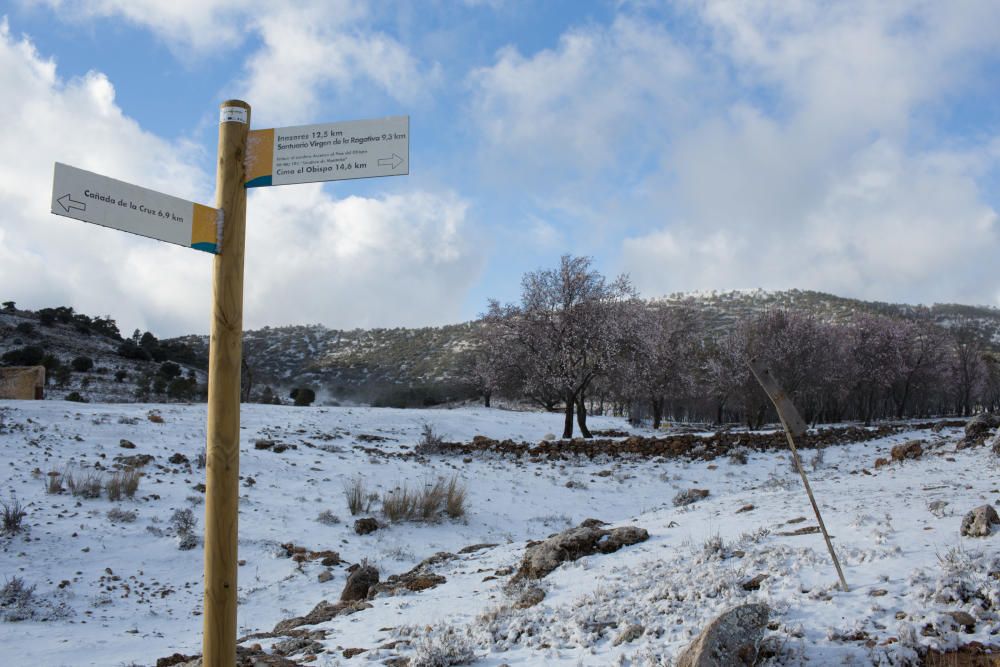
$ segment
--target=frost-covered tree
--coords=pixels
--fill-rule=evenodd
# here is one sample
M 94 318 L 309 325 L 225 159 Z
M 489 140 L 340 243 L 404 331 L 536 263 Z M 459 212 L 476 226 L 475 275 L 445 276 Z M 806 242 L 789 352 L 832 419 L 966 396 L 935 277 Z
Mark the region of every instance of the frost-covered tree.
M 583 437 L 591 437 L 586 422 L 585 400 L 588 388 L 595 379 L 608 373 L 618 358 L 624 339 L 622 326 L 626 319 L 628 305 L 635 299 L 635 291 L 625 275 L 610 282 L 592 268 L 590 258 L 564 255 L 557 269 L 545 269 L 527 273 L 522 278 L 521 303 L 503 305 L 491 299 L 485 319 L 487 325 L 495 327 L 505 355 L 504 364 L 516 370 L 523 393 L 541 403 L 562 400 L 565 411 L 563 438 L 572 438 L 574 413 Z
M 626 344 L 615 370 L 615 384 L 622 396 L 631 401 L 647 402 L 652 415 L 653 428 L 659 428 L 663 418 L 665 405 L 670 401 L 687 399 L 693 392 L 701 337 L 701 328 L 695 311 L 689 307 L 639 303 L 632 307 L 624 320 L 629 326 L 622 326 Z

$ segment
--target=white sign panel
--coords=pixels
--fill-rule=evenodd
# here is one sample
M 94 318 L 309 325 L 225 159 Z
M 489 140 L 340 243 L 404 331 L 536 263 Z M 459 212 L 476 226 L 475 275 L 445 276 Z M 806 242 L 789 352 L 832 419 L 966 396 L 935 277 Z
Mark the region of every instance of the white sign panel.
M 374 119 L 251 131 L 247 151 L 247 187 L 253 187 L 376 177 L 409 174 L 409 116 Z
M 221 216 L 218 210 L 60 163 L 55 163 L 51 211 L 55 214 L 213 253 L 219 252 L 219 241 L 221 234 Z

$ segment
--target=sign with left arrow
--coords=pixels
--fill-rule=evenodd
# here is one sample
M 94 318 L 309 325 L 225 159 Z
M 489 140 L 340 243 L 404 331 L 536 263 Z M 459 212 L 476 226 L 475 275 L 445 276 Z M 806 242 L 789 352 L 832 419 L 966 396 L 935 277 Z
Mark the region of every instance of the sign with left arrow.
M 222 211 L 60 163 L 55 163 L 51 213 L 215 254 L 220 252 Z

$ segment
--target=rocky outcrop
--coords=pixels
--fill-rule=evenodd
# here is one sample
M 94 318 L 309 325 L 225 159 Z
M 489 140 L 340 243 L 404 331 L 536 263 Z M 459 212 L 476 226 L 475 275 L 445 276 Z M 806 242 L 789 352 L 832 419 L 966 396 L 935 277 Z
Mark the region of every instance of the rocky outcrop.
M 647 540 L 648 532 L 644 529 L 633 526 L 628 526 L 609 529 L 602 528 L 605 523 L 595 519 L 587 519 L 578 526 L 559 533 L 541 542 L 530 544 L 526 550 L 520 567 L 513 577 L 512 582 L 528 579 L 540 579 L 558 567 L 563 563 L 596 553 L 611 553 L 623 547 Z
M 734 667 L 754 665 L 758 657 L 759 649 L 770 611 L 767 605 L 755 603 L 738 606 L 725 612 L 710 623 L 679 656 L 676 667 Z
M 347 581 L 339 599 L 343 602 L 359 601 L 367 599 L 369 594 L 369 590 L 379 582 L 379 574 L 378 569 L 365 563 L 350 568 Z
M 892 461 L 900 462 L 909 459 L 920 459 L 923 453 L 922 441 L 914 440 L 893 447 L 891 451 L 891 457 Z
M 1000 415 L 989 413 L 984 413 L 972 417 L 967 423 L 965 427 L 965 437 L 959 444 L 959 448 L 983 445 L 1000 425 Z
M 960 532 L 962 536 L 975 537 L 984 537 L 988 536 L 992 533 L 994 525 L 1000 524 L 1000 517 L 991 505 L 987 504 L 976 508 L 967 513 L 962 521 Z

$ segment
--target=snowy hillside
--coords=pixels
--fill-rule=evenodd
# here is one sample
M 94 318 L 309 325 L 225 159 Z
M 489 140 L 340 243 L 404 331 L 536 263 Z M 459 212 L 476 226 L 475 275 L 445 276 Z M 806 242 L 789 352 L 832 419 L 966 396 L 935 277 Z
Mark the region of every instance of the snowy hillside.
M 956 450 L 960 428 L 903 430 L 868 442 L 803 452 L 851 590 L 842 593 L 803 490 L 783 451 L 742 450 L 742 456 L 709 458 L 707 446 L 691 447 L 687 455 L 585 457 L 472 451 L 475 435 L 534 444 L 559 426 L 560 415 L 477 409 L 421 411 L 244 405 L 241 457 L 239 632 L 249 646 L 318 664 L 432 664 L 434 656 L 474 657 L 478 665 L 657 665 L 670 663 L 711 618 L 739 603 L 759 600 L 772 609 L 767 641 L 771 664 L 911 664 L 919 647 L 947 648 L 976 640 L 989 645 L 1000 628 L 997 537 L 960 538 L 958 525 L 967 510 L 998 499 L 996 457 L 985 447 Z M 198 465 L 204 441 L 205 406 L 102 405 L 47 402 L 0 402 L 0 445 L 6 455 L 0 497 L 9 506 L 15 497 L 25 510 L 22 532 L 0 537 L 0 570 L 5 582 L 0 633 L 0 665 L 152 665 L 163 656 L 200 653 L 202 552 L 194 542 L 202 527 L 204 471 Z M 535 599 L 525 603 L 526 586 L 508 586 L 529 541 L 543 539 L 589 518 L 647 529 L 650 539 L 609 554 L 595 554 L 562 565 L 530 586 Z M 455 476 L 467 492 L 464 517 L 430 522 L 386 521 L 376 500 L 368 512 L 350 516 L 344 487 L 355 482 L 383 498 Z M 274 625 L 339 599 L 349 565 L 366 560 L 379 568 L 383 582 L 444 551 L 420 570 L 428 583 L 377 594 L 354 613 L 274 634 Z M 148 456 L 134 499 L 110 500 L 105 487 L 98 498 L 46 491 L 57 473 L 71 473 L 79 490 L 88 474 L 104 476 Z M 425 422 L 447 440 L 469 443 L 469 454 L 414 455 Z M 924 456 L 875 468 L 893 445 L 920 439 Z M 355 534 L 354 521 L 371 515 L 384 525 L 370 535 Z M 696 487 L 710 492 L 698 502 L 675 507 L 675 496 Z M 593 428 L 629 430 L 622 420 L 594 417 Z M 192 509 L 196 527 L 183 526 L 184 509 Z M 31 596 L 11 589 L 11 582 L 34 588 Z

